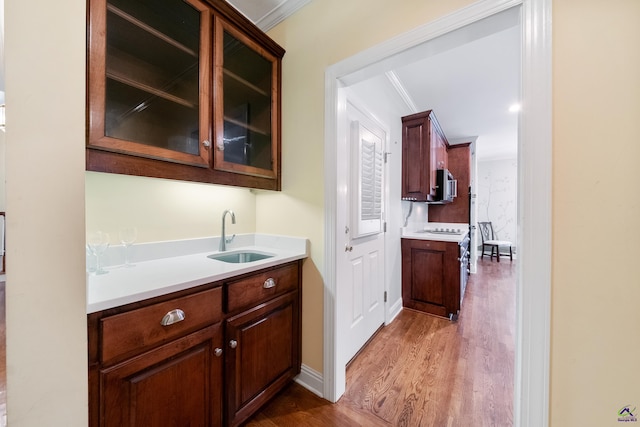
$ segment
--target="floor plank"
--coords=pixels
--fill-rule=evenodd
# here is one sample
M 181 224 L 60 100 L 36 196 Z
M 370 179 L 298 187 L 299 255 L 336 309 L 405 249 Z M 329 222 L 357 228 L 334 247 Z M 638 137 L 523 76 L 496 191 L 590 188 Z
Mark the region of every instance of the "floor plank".
M 381 329 L 352 362 L 347 371 L 347 391 L 335 405 L 318 397 L 297 384 L 292 384 L 247 422 L 246 426 L 257 427 L 288 426 L 392 426 L 396 427 L 461 426 L 494 426 L 505 427 L 513 425 L 513 400 L 515 325 L 515 291 L 516 273 L 515 262 L 497 262 L 484 259 L 478 261 L 478 273 L 471 277 L 458 321 L 453 323 L 445 319 L 406 309 L 389 325 Z

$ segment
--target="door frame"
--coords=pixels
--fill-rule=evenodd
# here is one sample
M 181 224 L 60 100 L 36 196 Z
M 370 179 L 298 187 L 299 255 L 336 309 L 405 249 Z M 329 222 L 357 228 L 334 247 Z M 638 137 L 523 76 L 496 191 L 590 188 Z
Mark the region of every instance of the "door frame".
M 324 337 L 323 394 L 325 399 L 334 402 L 345 392 L 345 385 L 337 373 L 342 368 L 336 364 L 337 333 L 336 292 L 336 172 L 335 165 L 337 146 L 338 89 L 341 79 L 377 62 L 434 38 L 510 8 L 521 6 L 522 79 L 521 90 L 523 108 L 520 116 L 518 158 L 518 251 L 516 303 L 516 329 L 514 403 L 514 426 L 547 426 L 549 422 L 550 307 L 551 303 L 551 245 L 552 137 L 551 13 L 552 0 L 485 0 L 473 4 L 359 53 L 327 68 L 325 78 L 325 261 L 323 275 L 325 284 L 324 299 Z

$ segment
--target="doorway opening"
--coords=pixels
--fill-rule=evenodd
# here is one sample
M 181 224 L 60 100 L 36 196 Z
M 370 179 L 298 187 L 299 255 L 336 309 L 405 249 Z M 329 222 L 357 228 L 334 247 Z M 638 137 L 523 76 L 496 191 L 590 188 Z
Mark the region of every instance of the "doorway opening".
M 337 94 L 340 86 L 367 78 L 366 73 L 380 73 L 402 53 L 423 47 L 426 42 L 516 6 L 520 8 L 522 27 L 522 101 L 524 108 L 520 118 L 518 161 L 518 221 L 519 253 L 516 315 L 515 424 L 525 421 L 532 425 L 546 425 L 548 417 L 548 373 L 549 345 L 551 214 L 550 216 L 551 118 L 550 59 L 551 55 L 549 22 L 551 9 L 549 0 L 525 0 L 521 1 L 490 1 L 480 2 L 426 25 L 420 29 L 396 38 L 345 60 L 329 68 L 326 73 L 325 136 L 325 163 L 327 167 L 325 191 L 326 254 L 325 283 L 324 397 L 335 402 L 344 391 L 344 368 L 336 359 L 340 344 L 337 333 L 336 292 L 336 257 L 339 251 L 336 239 L 336 170 L 332 169 L 336 156 Z

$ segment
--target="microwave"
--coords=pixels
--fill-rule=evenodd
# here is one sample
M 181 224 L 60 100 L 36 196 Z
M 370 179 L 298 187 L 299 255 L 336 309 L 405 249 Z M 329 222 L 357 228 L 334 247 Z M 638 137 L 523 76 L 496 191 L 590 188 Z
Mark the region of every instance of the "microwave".
M 438 169 L 436 172 L 436 186 L 435 203 L 448 203 L 452 202 L 455 197 L 457 197 L 457 180 L 455 180 L 449 170 L 445 169 Z

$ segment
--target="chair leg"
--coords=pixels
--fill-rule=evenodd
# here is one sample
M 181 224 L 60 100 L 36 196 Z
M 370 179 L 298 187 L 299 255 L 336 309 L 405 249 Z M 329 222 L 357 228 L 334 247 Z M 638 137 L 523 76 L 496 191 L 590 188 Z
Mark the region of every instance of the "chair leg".
M 497 260 L 498 264 L 500 261 L 500 253 L 499 246 L 496 246 Z
M 512 261 L 512 248 L 511 246 L 509 247 L 510 251 L 510 261 Z

